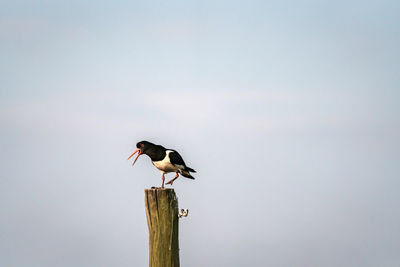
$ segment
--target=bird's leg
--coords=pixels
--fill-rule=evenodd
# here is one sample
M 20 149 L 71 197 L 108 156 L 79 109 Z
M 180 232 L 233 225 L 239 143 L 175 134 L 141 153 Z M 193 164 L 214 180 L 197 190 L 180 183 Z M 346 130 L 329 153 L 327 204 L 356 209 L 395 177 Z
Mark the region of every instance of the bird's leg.
M 164 185 L 165 177 L 163 172 L 162 177 L 162 187 L 160 188 L 164 188 Z
M 175 177 L 171 180 L 166 183 L 167 184 L 168 184 L 172 185 L 175 179 L 176 180 L 179 176 L 178 172 L 177 172 Z

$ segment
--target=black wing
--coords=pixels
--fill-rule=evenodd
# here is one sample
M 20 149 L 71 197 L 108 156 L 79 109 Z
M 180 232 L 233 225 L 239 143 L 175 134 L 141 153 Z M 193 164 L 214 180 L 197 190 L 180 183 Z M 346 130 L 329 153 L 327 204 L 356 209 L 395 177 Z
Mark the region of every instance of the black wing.
M 179 171 L 183 176 L 188 178 L 195 179 L 189 172 L 196 172 L 196 171 L 186 166 L 186 165 L 179 153 L 175 151 L 173 151 L 169 153 L 170 162 L 174 165 L 180 165 L 184 166 L 184 169 Z
M 178 152 L 174 151 L 173 151 L 169 153 L 170 162 L 175 165 L 182 165 L 186 167 L 186 165 L 184 161 Z

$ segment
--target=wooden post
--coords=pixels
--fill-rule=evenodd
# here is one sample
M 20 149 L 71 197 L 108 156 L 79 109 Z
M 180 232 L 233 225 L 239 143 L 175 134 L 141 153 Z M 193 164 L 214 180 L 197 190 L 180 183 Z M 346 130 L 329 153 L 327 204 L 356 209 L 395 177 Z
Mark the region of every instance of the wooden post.
M 178 230 L 178 202 L 174 190 L 170 188 L 156 188 L 154 189 L 145 189 L 145 200 L 146 214 L 149 232 L 149 267 L 179 267 L 179 253 Z

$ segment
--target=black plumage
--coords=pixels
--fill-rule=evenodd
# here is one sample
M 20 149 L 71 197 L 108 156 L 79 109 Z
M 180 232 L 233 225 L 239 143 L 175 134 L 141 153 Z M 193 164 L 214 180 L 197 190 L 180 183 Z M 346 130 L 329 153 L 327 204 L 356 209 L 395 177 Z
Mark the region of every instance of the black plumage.
M 176 150 L 163 148 L 163 146 L 154 144 L 147 141 L 142 141 L 136 144 L 137 149 L 128 159 L 132 157 L 135 153 L 139 152 L 137 156 L 132 165 L 133 165 L 141 154 L 145 154 L 149 156 L 152 161 L 153 165 L 161 171 L 162 175 L 162 188 L 164 187 L 165 173 L 175 172 L 176 174 L 175 178 L 166 183 L 172 185 L 175 180 L 179 177 L 179 174 L 187 178 L 194 179 L 194 177 L 189 173 L 191 172 L 195 173 L 196 171 L 189 167 L 187 167 L 182 157 Z

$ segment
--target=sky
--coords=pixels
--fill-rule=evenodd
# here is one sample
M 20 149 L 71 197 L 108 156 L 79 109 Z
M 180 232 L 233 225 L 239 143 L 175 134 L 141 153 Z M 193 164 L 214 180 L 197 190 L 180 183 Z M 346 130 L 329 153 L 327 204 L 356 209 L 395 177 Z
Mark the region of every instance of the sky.
M 173 184 L 181 207 L 189 209 L 189 216 L 180 220 L 180 266 L 202 267 L 206 266 L 351 267 L 398 267 L 400 263 L 399 164 L 400 138 L 400 25 L 398 1 L 175 1 L 6 1 L 0 2 L 0 167 L 0 265 L 14 267 L 67 267 L 146 266 L 148 262 L 148 235 L 144 207 L 144 189 L 161 185 L 161 175 L 146 156 L 140 157 L 133 168 L 126 159 L 136 147 L 137 142 L 145 140 L 178 150 L 188 165 L 197 171 L 195 180 L 180 178 Z

